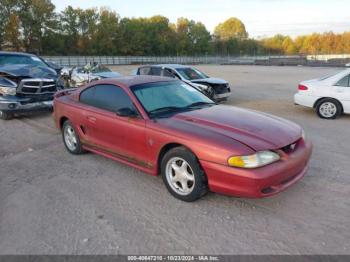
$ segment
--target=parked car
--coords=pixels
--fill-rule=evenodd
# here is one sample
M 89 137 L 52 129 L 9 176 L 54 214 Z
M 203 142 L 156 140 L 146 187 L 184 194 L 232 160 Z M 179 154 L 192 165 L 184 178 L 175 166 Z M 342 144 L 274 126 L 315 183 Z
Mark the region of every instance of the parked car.
M 57 126 L 62 132 L 63 141 L 66 148 L 71 154 L 80 154 L 87 150 L 133 166 L 153 175 L 161 174 L 166 187 L 173 196 L 184 201 L 193 201 L 201 197 L 209 190 L 229 195 L 258 198 L 274 195 L 291 186 L 305 175 L 312 149 L 311 143 L 306 140 L 300 127 L 292 122 L 266 114 L 230 106 L 216 104 L 196 89 L 180 80 L 160 77 L 142 76 L 135 76 L 116 79 L 107 79 L 94 82 L 80 89 L 62 91 L 56 94 L 54 105 L 54 119 Z
M 306 81 L 300 83 L 298 87 L 298 93 L 295 94 L 294 98 L 295 104 L 304 106 L 316 109 L 318 116 L 325 119 L 334 119 L 344 113 L 350 114 L 350 68 L 340 72 L 323 78 L 310 80 Z
M 12 52 L 0 52 L 0 119 L 7 120 L 12 118 L 16 114 L 32 111 L 52 109 L 53 96 L 56 91 L 62 89 L 62 84 L 59 79 L 57 72 L 48 66 L 44 60 L 37 56 L 31 54 Z
M 228 82 L 224 80 L 210 77 L 205 74 L 197 69 L 193 67 L 183 65 L 171 64 L 166 64 L 162 65 L 153 65 L 143 66 L 137 69 L 136 75 L 148 75 L 169 77 L 173 78 L 177 78 L 183 81 L 191 84 L 197 87 L 203 93 L 213 100 L 218 101 L 226 100 L 231 94 L 231 89 Z
M 70 69 L 64 68 L 62 71 L 62 76 L 66 81 L 65 87 L 80 87 L 88 83 L 102 79 L 107 78 L 114 78 L 122 76 L 119 72 L 114 72 L 107 67 L 95 62 L 88 63 L 82 67 L 74 67 Z

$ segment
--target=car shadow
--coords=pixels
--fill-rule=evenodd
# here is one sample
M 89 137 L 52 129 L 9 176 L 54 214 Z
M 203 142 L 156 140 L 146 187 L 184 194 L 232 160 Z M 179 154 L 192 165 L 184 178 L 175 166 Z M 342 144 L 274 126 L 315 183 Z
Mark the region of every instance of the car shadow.
M 19 120 L 27 118 L 30 118 L 34 120 L 39 119 L 43 117 L 46 117 L 51 116 L 53 111 L 51 110 L 44 110 L 40 111 L 28 112 L 15 114 L 14 119 L 18 119 Z

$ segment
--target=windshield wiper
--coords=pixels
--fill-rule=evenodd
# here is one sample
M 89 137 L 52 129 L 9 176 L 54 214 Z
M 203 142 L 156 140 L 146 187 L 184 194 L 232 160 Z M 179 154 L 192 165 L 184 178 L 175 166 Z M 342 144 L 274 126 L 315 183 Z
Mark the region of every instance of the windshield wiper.
M 184 107 L 179 107 L 173 106 L 163 107 L 152 110 L 148 112 L 149 114 L 154 116 L 155 115 L 166 113 L 173 113 L 177 112 L 184 111 L 202 106 L 212 105 L 216 105 L 216 103 L 212 102 L 196 102 Z
M 167 107 L 163 107 L 159 108 L 149 111 L 149 114 L 153 115 L 161 113 L 165 113 L 174 112 L 185 109 L 183 107 L 169 106 Z
M 216 105 L 216 103 L 212 102 L 206 102 L 200 101 L 202 102 L 196 102 L 191 104 L 185 107 L 188 108 L 193 108 L 201 106 L 205 105 L 203 106 L 210 105 Z

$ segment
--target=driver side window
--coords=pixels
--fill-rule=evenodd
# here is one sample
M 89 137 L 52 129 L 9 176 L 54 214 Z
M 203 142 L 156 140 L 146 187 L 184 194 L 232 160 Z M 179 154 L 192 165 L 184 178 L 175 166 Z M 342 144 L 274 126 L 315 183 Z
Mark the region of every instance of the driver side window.
M 335 86 L 349 87 L 350 85 L 350 75 L 348 75 L 346 76 L 336 83 Z
M 117 86 L 113 85 L 96 85 L 85 90 L 81 93 L 80 98 L 80 102 L 97 108 L 115 113 L 119 110 L 123 108 L 129 108 L 136 111 L 132 101 L 128 94 L 121 88 Z

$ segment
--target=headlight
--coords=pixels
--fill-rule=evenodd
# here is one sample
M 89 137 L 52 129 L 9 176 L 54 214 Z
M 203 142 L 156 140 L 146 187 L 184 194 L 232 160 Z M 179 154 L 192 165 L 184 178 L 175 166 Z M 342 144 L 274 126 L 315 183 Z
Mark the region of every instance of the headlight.
M 201 84 L 195 84 L 196 86 L 203 90 L 207 90 L 209 87 L 209 86 Z
M 246 168 L 248 169 L 262 167 L 277 161 L 280 160 L 280 156 L 276 153 L 271 151 L 260 151 L 262 152 L 258 152 L 255 154 L 247 156 L 235 156 L 228 159 L 228 164 L 233 167 Z
M 16 95 L 16 88 L 10 87 L 8 87 L 0 86 L 0 94 L 5 95 Z

